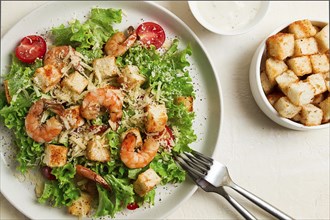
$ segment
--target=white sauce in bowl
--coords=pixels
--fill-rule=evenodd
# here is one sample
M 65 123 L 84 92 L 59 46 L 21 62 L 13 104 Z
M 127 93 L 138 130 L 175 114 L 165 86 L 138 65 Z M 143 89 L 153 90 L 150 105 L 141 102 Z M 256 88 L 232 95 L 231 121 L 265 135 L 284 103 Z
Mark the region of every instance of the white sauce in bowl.
M 237 30 L 242 29 L 249 25 L 249 23 L 253 21 L 257 14 L 261 6 L 261 1 L 200 1 L 195 3 L 197 3 L 197 7 L 200 14 L 204 19 L 208 23 L 212 26 L 217 29 L 221 29 L 224 31 L 233 31 Z

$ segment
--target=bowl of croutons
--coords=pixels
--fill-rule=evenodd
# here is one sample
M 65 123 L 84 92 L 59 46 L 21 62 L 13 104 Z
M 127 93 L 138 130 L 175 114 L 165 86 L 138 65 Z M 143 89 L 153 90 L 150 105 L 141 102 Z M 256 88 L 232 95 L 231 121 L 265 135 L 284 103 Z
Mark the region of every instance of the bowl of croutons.
M 250 68 L 250 87 L 257 104 L 268 117 L 277 123 L 285 127 L 296 130 L 311 130 L 325 128 L 329 128 L 330 120 L 330 85 L 329 62 L 329 26 L 328 22 L 302 19 L 284 25 L 277 29 L 262 42 L 256 51 L 253 57 Z

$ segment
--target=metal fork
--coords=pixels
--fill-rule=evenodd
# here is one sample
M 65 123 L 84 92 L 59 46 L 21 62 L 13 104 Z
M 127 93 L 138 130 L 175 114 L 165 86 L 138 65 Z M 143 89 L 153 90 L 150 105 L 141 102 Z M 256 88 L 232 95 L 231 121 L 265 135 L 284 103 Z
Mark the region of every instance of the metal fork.
M 229 174 L 227 167 L 219 162 L 196 151 L 194 150 L 190 153 L 184 153 L 176 156 L 177 161 L 183 169 L 187 171 L 188 175 L 192 178 L 197 185 L 201 187 L 204 191 L 209 192 L 214 192 L 219 194 L 223 196 L 244 218 L 249 219 L 256 219 L 253 215 L 242 206 L 229 195 L 226 192 L 223 187 L 229 187 L 233 189 L 251 201 L 258 206 L 272 215 L 279 219 L 292 220 L 293 218 L 284 213 L 261 199 L 253 194 L 242 188 L 233 182 Z

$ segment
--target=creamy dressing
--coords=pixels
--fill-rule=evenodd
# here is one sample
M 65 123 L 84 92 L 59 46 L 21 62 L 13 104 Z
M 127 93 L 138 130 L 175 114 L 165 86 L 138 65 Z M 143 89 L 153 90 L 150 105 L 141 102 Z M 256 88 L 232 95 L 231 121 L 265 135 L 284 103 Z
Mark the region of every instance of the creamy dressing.
M 261 1 L 200 1 L 197 5 L 199 11 L 201 15 L 204 19 L 207 22 L 215 28 L 219 29 L 219 28 L 225 31 L 234 31 L 246 27 L 249 23 L 253 21 L 257 14 L 261 6 Z

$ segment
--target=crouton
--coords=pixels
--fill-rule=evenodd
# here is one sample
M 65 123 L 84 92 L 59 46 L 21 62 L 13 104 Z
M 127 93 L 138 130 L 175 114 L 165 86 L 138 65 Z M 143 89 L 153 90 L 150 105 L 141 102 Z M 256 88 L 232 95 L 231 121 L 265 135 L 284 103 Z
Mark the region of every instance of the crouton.
M 288 89 L 287 96 L 292 103 L 298 106 L 306 104 L 311 103 L 312 100 L 314 96 L 314 89 L 311 84 L 307 82 L 299 81 L 300 82 L 290 84 L 289 88 Z
M 110 151 L 109 146 L 105 144 L 105 140 L 100 136 L 95 136 L 94 138 L 90 140 L 87 144 L 86 151 L 86 158 L 93 161 L 103 162 L 107 162 L 110 161 Z
M 294 36 L 293 34 L 285 33 L 279 33 L 277 34 L 272 36 L 268 38 L 266 42 L 267 50 L 269 56 L 273 57 L 279 60 L 283 60 L 288 57 L 292 56 L 294 53 Z
M 330 121 L 330 97 L 329 97 L 323 101 L 319 104 L 320 107 L 323 112 L 323 116 L 322 121 L 324 123 L 326 123 Z
M 320 125 L 322 121 L 323 115 L 323 111 L 319 108 L 315 106 L 312 104 L 307 104 L 302 106 L 301 115 L 301 121 L 304 125 L 309 126 L 313 126 Z
M 187 96 L 179 96 L 181 97 L 176 97 L 175 102 L 177 104 L 178 104 L 182 103 L 186 108 L 188 112 L 192 112 L 193 110 L 193 97 L 191 96 L 185 97 Z
M 137 179 L 133 184 L 133 188 L 134 190 L 138 195 L 142 197 L 144 196 L 153 189 L 156 185 L 160 183 L 161 179 L 157 174 L 152 168 L 150 168 L 144 172 L 140 174 L 139 174 Z
M 51 65 L 45 65 L 45 66 L 38 68 L 37 68 L 33 77 L 33 80 L 36 85 L 41 89 L 43 93 L 46 93 L 53 89 L 56 85 L 56 84 L 60 82 L 62 74 L 61 73 L 55 66 Z
M 290 119 L 296 122 L 300 122 L 301 118 L 301 114 L 299 113 L 297 114 L 293 117 Z
M 275 80 L 277 76 L 278 76 L 288 69 L 288 67 L 285 63 L 284 61 L 278 60 L 272 58 L 268 58 L 266 61 L 266 73 L 270 83 L 272 84 L 270 85 L 276 85 L 276 80 Z
M 67 161 L 67 158 L 68 148 L 64 146 L 51 144 L 47 144 L 45 147 L 45 153 L 43 161 L 47 166 L 52 167 L 60 167 L 65 165 Z
M 321 53 L 324 53 L 328 51 L 329 49 L 329 24 L 328 24 L 319 32 L 315 35 L 315 38 L 318 44 L 318 48 Z
M 286 97 L 281 97 L 274 105 L 274 107 L 280 115 L 281 116 L 287 118 L 291 118 L 293 117 L 300 112 L 301 108 L 300 106 L 297 106 L 291 103 L 289 99 Z
M 311 103 L 312 104 L 316 106 L 320 106 L 318 105 L 326 98 L 325 93 L 320 93 L 322 94 L 315 95 Z
M 265 71 L 262 71 L 260 77 L 261 83 L 263 90 L 265 93 L 266 94 L 270 93 L 274 86 L 275 85 L 271 84 L 269 80 Z
M 298 76 L 303 76 L 303 75 L 312 73 L 312 67 L 311 62 L 308 56 L 304 56 L 300 57 L 295 57 L 288 60 L 287 63 L 290 69 Z
M 276 77 L 276 81 L 279 87 L 284 94 L 287 94 L 287 90 L 290 84 L 299 81 L 299 79 L 293 71 L 289 70 L 287 70 L 280 75 Z
M 121 73 L 119 73 L 118 82 L 122 84 L 123 84 L 124 88 L 128 89 L 129 90 L 133 89 L 142 85 L 146 80 L 145 76 L 141 75 L 137 66 L 131 65 L 129 65 L 127 66 L 121 70 Z
M 327 55 L 323 54 L 315 54 L 310 56 L 310 60 L 312 65 L 313 73 L 321 73 L 329 71 L 329 61 L 327 57 Z
M 80 115 L 80 106 L 72 106 L 69 108 L 64 110 L 63 114 L 61 115 L 60 116 L 61 119 L 66 129 L 73 129 L 78 128 L 78 127 L 83 125 L 84 124 L 84 120 Z
M 119 69 L 116 64 L 116 60 L 115 57 L 111 56 L 106 56 L 106 57 L 95 59 L 93 62 L 93 66 L 94 72 L 99 82 L 102 82 L 104 78 L 105 79 L 110 77 L 117 76 L 119 72 Z
M 310 55 L 318 53 L 318 46 L 316 41 L 314 37 L 309 37 L 311 38 L 304 38 L 295 40 L 294 52 L 294 56 L 301 56 Z
M 317 95 L 326 91 L 327 91 L 327 88 L 322 74 L 320 73 L 318 74 L 313 74 L 307 77 L 306 80 L 306 81 L 310 83 L 314 89 L 314 95 Z
M 168 118 L 165 105 L 148 105 L 146 109 L 147 110 L 146 127 L 147 132 L 151 132 L 151 133 L 155 132 L 159 132 L 164 130 L 167 122 Z
M 61 83 L 62 86 L 66 87 L 72 91 L 73 91 L 79 94 L 83 92 L 83 90 L 87 87 L 88 83 L 88 80 L 78 72 L 76 70 L 75 72 L 64 78 L 62 82 Z
M 9 104 L 11 100 L 11 96 L 9 90 L 8 80 L 4 80 L 3 84 L 4 82 L 4 87 L 6 99 L 7 103 Z
M 68 207 L 68 212 L 72 215 L 82 217 L 88 216 L 91 210 L 92 197 L 88 194 L 84 192 L 82 192 L 80 197 L 76 200 L 69 206 Z
M 324 73 L 323 74 L 323 75 L 326 85 L 328 91 L 330 92 L 330 72 L 329 71 Z
M 266 96 L 268 100 L 272 106 L 282 97 L 284 96 L 284 94 L 280 92 L 274 92 L 272 93 L 271 93 Z
M 297 39 L 302 38 L 311 37 L 315 35 L 317 31 L 310 21 L 306 19 L 304 20 L 302 20 L 296 21 L 290 24 L 288 29 L 290 33 L 294 34 L 295 38 Z

